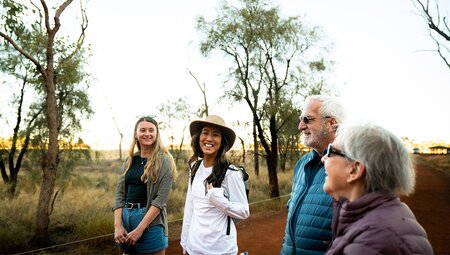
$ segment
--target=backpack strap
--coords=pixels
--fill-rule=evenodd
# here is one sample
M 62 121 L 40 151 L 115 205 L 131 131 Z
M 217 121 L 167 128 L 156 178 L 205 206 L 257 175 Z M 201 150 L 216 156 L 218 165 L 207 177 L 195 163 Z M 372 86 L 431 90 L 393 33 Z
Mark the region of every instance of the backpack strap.
M 230 235 L 230 226 L 231 222 L 230 224 L 231 220 L 231 217 L 229 216 L 227 216 L 227 224 L 226 235 Z
M 202 161 L 203 160 L 197 160 L 192 167 L 191 172 L 191 180 L 190 178 L 191 186 L 194 179 L 196 173 L 198 169 L 199 168 Z
M 229 170 L 236 171 L 240 171 L 242 174 L 242 178 L 245 186 L 247 198 L 248 199 L 249 190 L 248 189 L 248 183 L 247 183 L 249 176 L 243 166 L 237 166 L 231 165 L 226 169 Z M 229 216 L 227 216 L 227 224 L 226 235 L 230 235 L 230 231 L 231 217 Z
M 249 177 L 248 173 L 246 171 L 244 166 L 239 166 L 239 168 L 243 175 L 243 178 L 244 182 L 248 181 Z

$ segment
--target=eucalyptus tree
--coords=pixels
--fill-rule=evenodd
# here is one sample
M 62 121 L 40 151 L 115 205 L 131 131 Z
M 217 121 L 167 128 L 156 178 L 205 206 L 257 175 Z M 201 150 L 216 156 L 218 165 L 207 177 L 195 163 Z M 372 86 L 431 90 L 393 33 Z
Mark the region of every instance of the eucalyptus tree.
M 43 111 L 43 107 L 35 104 L 30 104 L 28 112 L 24 117 L 24 112 L 26 96 L 27 77 L 24 76 L 21 85 L 20 83 L 19 93 L 13 97 L 11 104 L 14 104 L 16 110 L 15 115 L 14 125 L 12 128 L 13 133 L 7 148 L 0 151 L 0 170 L 3 182 L 8 185 L 8 192 L 10 199 L 13 199 L 16 193 L 17 184 L 19 171 L 20 171 L 25 156 L 29 148 L 32 133 L 39 124 L 39 117 Z
M 269 2 L 264 0 L 240 0 L 237 8 L 223 1 L 216 17 L 209 22 L 201 15 L 197 20 L 197 28 L 202 36 L 200 47 L 201 52 L 206 56 L 210 55 L 213 51 L 221 51 L 229 63 L 227 73 L 232 85 L 226 88 L 226 95 L 233 100 L 245 102 L 249 107 L 258 140 L 254 142 L 256 148 L 258 142 L 263 147 L 268 169 L 270 196 L 275 197 L 279 196 L 277 172 L 278 158 L 278 141 L 281 131 L 288 121 L 294 119 L 295 110 L 289 114 L 282 112 L 288 104 L 297 109 L 303 97 L 317 90 L 318 84 L 303 83 L 310 73 L 310 67 L 321 63 L 325 68 L 327 61 L 323 60 L 321 53 L 326 47 L 321 45 L 321 33 L 319 27 L 309 27 L 297 16 L 285 18 L 281 16 L 279 8 L 271 6 Z
M 429 35 L 434 42 L 435 43 L 436 51 L 441 58 L 450 70 L 450 28 L 448 18 L 448 13 L 446 13 L 440 9 L 439 0 L 435 0 L 430 2 L 430 0 L 413 0 L 415 7 L 419 10 L 419 14 L 424 20 L 428 27 Z
M 1 0 L 0 2 L 3 7 L 1 11 L 0 35 L 2 39 L 2 47 L 6 50 L 13 50 L 21 56 L 23 62 L 33 65 L 33 74 L 28 82 L 35 88 L 37 94 L 36 109 L 43 109 L 44 114 L 37 114 L 36 123 L 45 123 L 45 125 L 34 129 L 45 144 L 45 159 L 42 163 L 43 176 L 38 204 L 34 240 L 41 244 L 47 244 L 49 235 L 48 228 L 50 220 L 50 204 L 54 191 L 58 165 L 60 159 L 59 142 L 65 137 L 72 137 L 73 131 L 81 128 L 79 120 L 80 116 L 92 114 L 92 110 L 89 105 L 89 99 L 86 93 L 86 85 L 87 74 L 82 68 L 86 59 L 84 44 L 85 31 L 87 27 L 87 19 L 85 11 L 81 6 L 82 17 L 80 34 L 72 43 L 68 37 L 55 37 L 61 27 L 61 16 L 68 6 L 72 4 L 73 0 L 65 0 L 58 6 L 50 10 L 45 0 L 27 2 L 7 0 Z
M 3 182 L 8 186 L 8 193 L 10 198 L 14 198 L 16 191 L 18 175 L 23 160 L 30 143 L 31 132 L 35 126 L 37 117 L 42 113 L 42 109 L 37 109 L 32 105 L 28 105 L 26 101 L 30 101 L 30 93 L 27 93 L 30 81 L 32 81 L 35 74 L 35 68 L 29 63 L 24 62 L 19 54 L 7 47 L 0 47 L 0 72 L 5 79 L 3 83 L 5 92 L 2 95 L 2 101 L 9 101 L 9 104 L 12 105 L 13 111 L 3 108 L 4 118 L 5 122 L 13 122 L 12 131 L 12 135 L 7 146 L 0 151 L 0 170 Z M 13 80 L 18 84 L 14 86 L 8 83 L 9 80 Z M 7 130 L 7 124 L 2 124 L 3 130 Z M 28 115 L 24 113 L 29 107 Z M 28 117 L 24 126 L 23 120 Z M 5 93 L 10 89 L 12 93 Z M 14 116 L 14 120 L 7 117 Z M 17 89 L 8 88 L 10 87 L 17 88 Z

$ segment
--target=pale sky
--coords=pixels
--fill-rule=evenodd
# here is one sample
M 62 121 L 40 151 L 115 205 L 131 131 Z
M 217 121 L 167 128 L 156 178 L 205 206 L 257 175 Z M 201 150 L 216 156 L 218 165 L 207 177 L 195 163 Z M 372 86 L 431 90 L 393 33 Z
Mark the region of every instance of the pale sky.
M 138 115 L 158 115 L 157 106 L 164 102 L 186 96 L 195 107 L 200 106 L 202 98 L 199 89 L 187 70 L 192 70 L 199 80 L 206 83 L 209 94 L 210 113 L 223 115 L 228 123 L 238 120 L 236 113 L 243 109 L 226 110 L 229 106 L 224 103 L 215 103 L 218 95 L 214 91 L 221 90 L 224 75 L 227 70 L 218 54 L 205 60 L 199 53 L 199 34 L 195 28 L 195 17 L 203 15 L 210 19 L 215 16 L 219 2 L 214 0 L 171 0 L 159 1 L 137 0 L 127 1 L 110 0 L 106 1 L 89 1 L 88 8 L 89 25 L 87 37 L 94 54 L 89 62 L 89 68 L 94 76 L 90 92 L 93 108 L 97 113 L 86 123 L 82 138 L 95 149 L 117 149 L 119 138 L 108 103 L 112 106 L 115 117 L 124 135 L 123 148 L 128 149 L 134 123 Z M 279 6 L 283 16 L 305 16 L 307 24 L 320 26 L 329 41 L 335 44 L 330 55 L 336 62 L 332 84 L 340 93 L 351 118 L 373 121 L 391 130 L 399 136 L 406 136 L 417 141 L 444 140 L 450 144 L 450 116 L 449 112 L 450 72 L 436 52 L 430 52 L 434 47 L 421 17 L 415 15 L 412 0 L 282 0 L 273 2 Z M 450 8 L 448 1 L 440 1 L 442 10 L 449 16 Z

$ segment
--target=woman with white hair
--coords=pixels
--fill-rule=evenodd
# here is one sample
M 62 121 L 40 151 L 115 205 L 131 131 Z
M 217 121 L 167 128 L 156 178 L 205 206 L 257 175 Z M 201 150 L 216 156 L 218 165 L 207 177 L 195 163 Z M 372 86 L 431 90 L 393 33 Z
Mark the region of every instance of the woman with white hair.
M 415 174 L 410 156 L 402 141 L 389 131 L 379 126 L 370 124 L 358 124 L 360 125 L 341 126 L 334 142 L 328 146 L 327 152 L 322 159 L 325 165 L 327 176 L 323 187 L 325 192 L 331 195 L 335 200 L 332 225 L 333 237 L 332 245 L 326 254 L 434 254 L 423 227 L 419 224 L 410 208 L 399 199 L 399 195 L 408 195 L 413 191 L 415 183 Z

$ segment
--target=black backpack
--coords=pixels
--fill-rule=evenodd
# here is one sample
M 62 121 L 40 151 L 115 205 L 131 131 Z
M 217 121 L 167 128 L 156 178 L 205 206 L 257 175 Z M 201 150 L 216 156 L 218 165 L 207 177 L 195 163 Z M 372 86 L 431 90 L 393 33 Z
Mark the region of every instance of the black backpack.
M 249 189 L 248 182 L 249 176 L 244 167 L 244 166 L 233 167 L 229 166 L 227 170 L 236 171 L 241 171 L 246 193 L 247 199 L 248 202 L 249 200 Z M 194 164 L 192 170 L 193 175 L 191 177 L 191 181 L 190 179 L 191 185 L 195 176 L 196 170 L 198 170 L 199 167 L 202 160 L 197 160 Z M 216 186 L 221 186 L 222 183 L 225 177 L 226 171 L 218 178 L 217 183 L 219 184 Z

